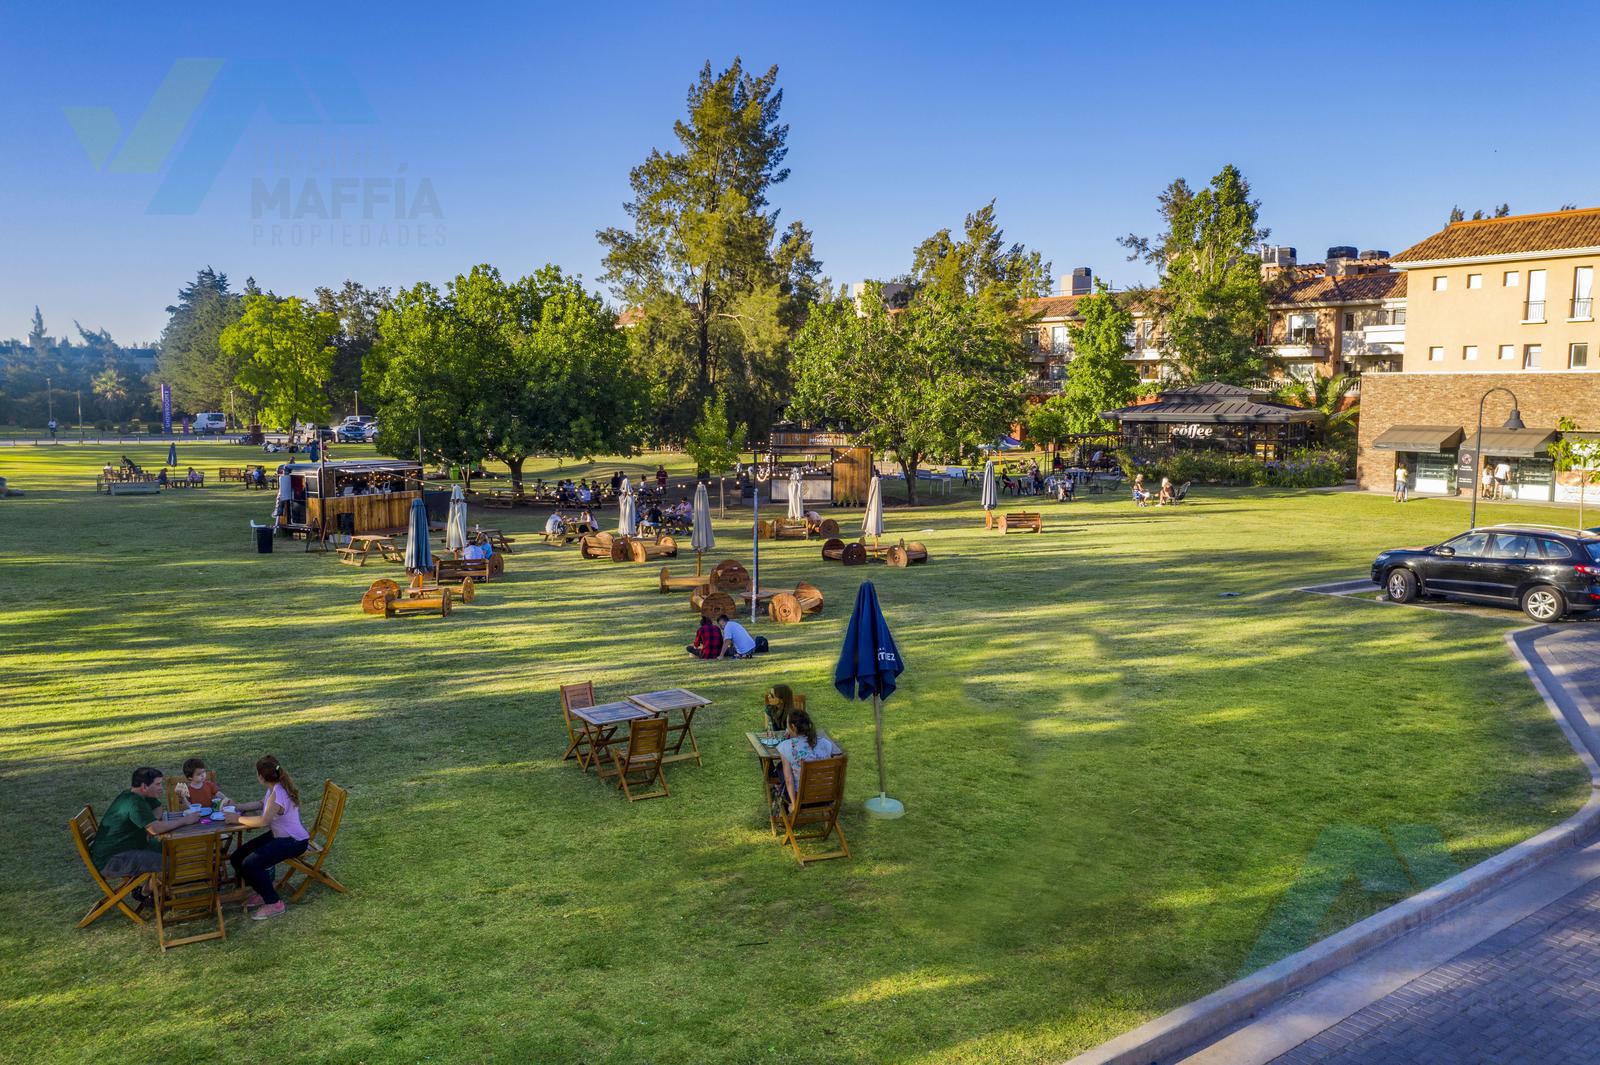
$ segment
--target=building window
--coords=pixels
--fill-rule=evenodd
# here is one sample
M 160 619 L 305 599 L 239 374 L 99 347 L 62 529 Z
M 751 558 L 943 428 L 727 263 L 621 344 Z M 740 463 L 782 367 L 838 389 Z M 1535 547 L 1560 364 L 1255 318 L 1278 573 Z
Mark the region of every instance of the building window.
M 1539 369 L 1542 353 L 1542 345 L 1534 344 L 1527 344 L 1524 348 L 1522 368 L 1526 370 Z
M 1546 270 L 1528 270 L 1528 282 L 1524 321 L 1531 322 L 1545 322 L 1545 292 Z
M 1448 286 L 1448 280 L 1446 275 L 1435 275 L 1432 280 L 1432 287 L 1434 291 L 1446 291 Z
M 1290 314 L 1288 321 L 1288 340 L 1290 344 L 1309 345 L 1316 342 L 1316 314 Z
M 1069 327 L 1062 325 L 1051 326 L 1050 337 L 1051 350 L 1053 354 L 1062 355 L 1067 354 L 1071 351 Z
M 1406 312 L 1405 308 L 1393 308 L 1390 313 L 1390 324 L 1399 325 L 1405 324 L 1406 320 Z
M 1579 266 L 1574 269 L 1573 298 L 1569 317 L 1576 320 L 1592 320 L 1592 292 L 1593 266 Z
M 1467 274 L 1467 289 L 1482 289 L 1482 274 Z
M 1499 359 L 1508 361 L 1515 358 L 1515 349 L 1514 345 L 1508 344 L 1503 344 L 1499 346 Z
M 1343 319 L 1344 325 L 1343 327 L 1345 331 L 1353 331 L 1356 327 L 1356 316 L 1354 312 L 1344 312 Z
M 1510 270 L 1503 273 L 1503 287 L 1518 287 L 1520 283 L 1520 272 L 1515 270 Z
M 1433 346 L 1429 348 L 1429 362 L 1442 362 L 1444 359 L 1444 348 L 1441 346 Z
M 1569 369 L 1585 369 L 1587 365 L 1587 343 L 1572 343 L 1569 348 Z
M 1463 359 L 1467 361 L 1476 361 L 1478 358 L 1478 346 L 1474 345 L 1467 345 L 1463 347 Z

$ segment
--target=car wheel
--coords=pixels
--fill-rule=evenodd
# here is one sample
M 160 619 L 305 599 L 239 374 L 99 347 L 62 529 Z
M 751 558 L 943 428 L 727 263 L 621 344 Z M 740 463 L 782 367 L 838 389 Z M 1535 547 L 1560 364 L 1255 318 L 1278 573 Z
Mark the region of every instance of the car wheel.
M 1522 598 L 1521 606 L 1526 615 L 1536 622 L 1547 623 L 1559 620 L 1566 612 L 1567 606 L 1564 596 L 1558 589 L 1548 586 L 1537 586 L 1527 591 Z
M 1385 581 L 1385 585 L 1388 597 L 1392 602 L 1407 603 L 1417 599 L 1418 591 L 1416 577 L 1408 570 L 1401 567 L 1390 571 Z

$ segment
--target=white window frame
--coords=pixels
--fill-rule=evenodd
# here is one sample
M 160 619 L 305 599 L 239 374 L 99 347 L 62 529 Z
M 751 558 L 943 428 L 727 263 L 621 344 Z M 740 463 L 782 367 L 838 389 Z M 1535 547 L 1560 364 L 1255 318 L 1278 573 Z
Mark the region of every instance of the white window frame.
M 1501 344 L 1499 347 L 1498 356 L 1501 361 L 1510 361 L 1516 359 L 1516 346 L 1513 344 Z
M 1448 279 L 1447 275 L 1434 275 L 1432 279 L 1432 290 L 1436 292 L 1448 291 Z
M 1578 370 L 1588 369 L 1588 342 L 1574 342 L 1569 345 L 1569 369 Z M 1578 350 L 1582 348 L 1582 362 L 1577 361 Z
M 1593 265 L 1582 265 L 1574 267 L 1573 275 L 1573 301 L 1569 321 L 1593 321 Z
M 1428 350 L 1428 361 L 1433 362 L 1440 362 L 1444 361 L 1444 346 L 1431 346 Z
M 1478 359 L 1479 349 L 1477 345 L 1465 345 L 1463 348 L 1463 359 L 1466 361 L 1475 361 Z
M 1542 269 L 1529 269 L 1528 275 L 1527 298 L 1524 302 L 1524 323 L 1544 323 L 1547 319 L 1546 305 L 1547 293 L 1547 271 Z M 1537 309 L 1538 317 L 1532 317 Z
M 1480 273 L 1468 273 L 1466 287 L 1469 289 L 1482 289 L 1483 275 Z
M 1527 370 L 1539 370 L 1542 359 L 1542 344 L 1526 344 L 1523 348 L 1523 354 L 1522 369 Z
M 1503 287 L 1520 287 L 1520 271 L 1516 270 L 1504 271 L 1503 278 Z

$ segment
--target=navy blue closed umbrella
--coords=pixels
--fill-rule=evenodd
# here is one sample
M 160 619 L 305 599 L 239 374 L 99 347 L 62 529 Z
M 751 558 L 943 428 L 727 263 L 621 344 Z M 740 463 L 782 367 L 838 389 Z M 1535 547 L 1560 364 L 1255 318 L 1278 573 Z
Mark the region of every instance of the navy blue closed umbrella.
M 847 698 L 872 699 L 875 719 L 875 744 L 881 793 L 864 804 L 869 815 L 884 818 L 903 816 L 903 804 L 887 796 L 883 748 L 882 702 L 895 692 L 898 677 L 905 666 L 882 611 L 872 582 L 865 581 L 860 585 L 834 675 L 835 688 Z
M 429 528 L 426 507 L 421 496 L 413 499 L 410 517 L 408 540 L 405 553 L 405 566 L 408 571 L 414 573 L 424 573 L 433 570 L 433 563 L 429 541 Z
M 176 447 L 175 441 L 169 445 L 169 451 L 166 464 L 170 467 L 175 467 L 178 463 Z

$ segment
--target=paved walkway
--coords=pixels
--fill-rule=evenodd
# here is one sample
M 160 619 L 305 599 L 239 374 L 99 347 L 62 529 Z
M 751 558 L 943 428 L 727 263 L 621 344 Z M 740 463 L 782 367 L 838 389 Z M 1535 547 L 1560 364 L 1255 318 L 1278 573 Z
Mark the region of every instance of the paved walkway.
M 1191 1065 L 1491 1065 L 1600 1065 L 1600 841 L 1593 841 L 1450 915 L 1404 936 L 1270 1008 L 1238 1028 L 1170 1060 Z M 1539 686 L 1562 716 L 1570 738 L 1600 759 L 1600 632 L 1586 625 L 1533 629 L 1514 638 Z

